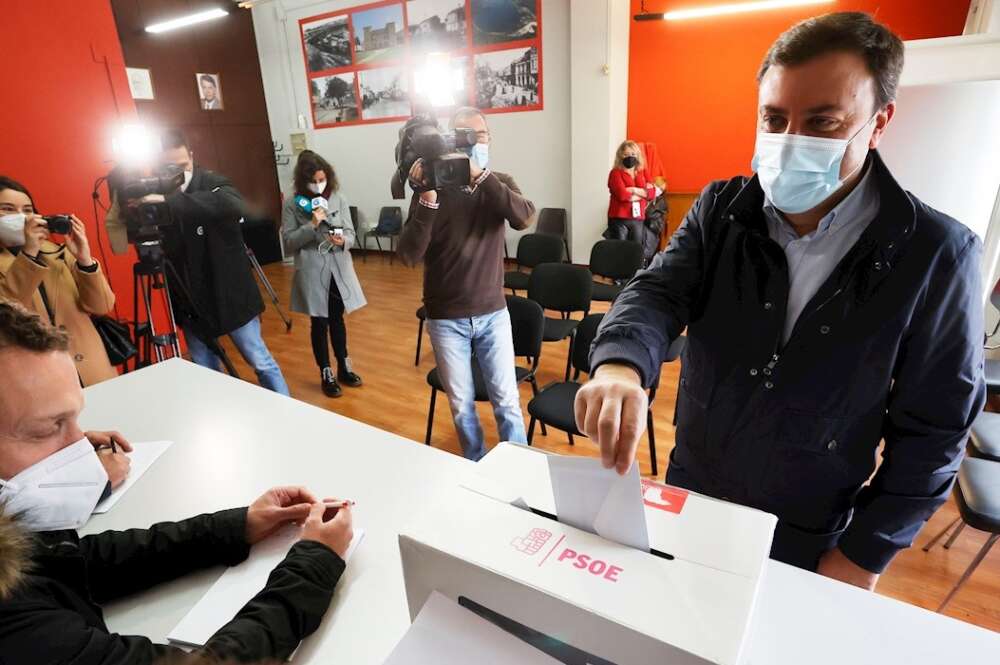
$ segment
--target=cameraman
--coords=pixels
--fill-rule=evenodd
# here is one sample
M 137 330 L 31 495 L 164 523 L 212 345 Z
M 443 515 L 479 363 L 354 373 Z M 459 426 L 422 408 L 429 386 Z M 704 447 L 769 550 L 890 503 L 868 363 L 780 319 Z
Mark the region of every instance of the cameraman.
M 515 372 L 511 326 L 503 290 L 505 219 L 516 230 L 528 228 L 536 212 L 533 203 L 524 198 L 511 177 L 487 169 L 490 135 L 484 115 L 477 109 L 463 106 L 451 118 L 451 129 L 464 128 L 475 130 L 478 142 L 469 149 L 471 180 L 467 187 L 413 193 L 408 220 L 399 239 L 398 253 L 404 263 L 411 266 L 423 260 L 425 266 L 423 296 L 428 318 L 428 330 L 463 452 L 468 459 L 477 460 L 485 454 L 483 430 L 476 412 L 472 360 L 474 354 L 491 398 L 501 441 L 527 442 Z M 416 161 L 409 173 L 411 184 L 425 185 L 422 161 Z
M 281 371 L 262 338 L 259 318 L 264 306 L 247 257 L 241 229 L 242 197 L 229 180 L 223 176 L 193 165 L 193 155 L 182 132 L 172 128 L 161 136 L 161 164 L 175 166 L 184 171 L 184 185 L 166 197 L 155 194 L 139 199 L 140 203 L 166 203 L 173 225 L 165 227 L 164 248 L 168 258 L 184 282 L 194 307 L 181 292 L 181 285 L 169 280 L 175 315 L 184 332 L 192 360 L 201 366 L 220 370 L 220 359 L 210 347 L 211 340 L 227 334 L 247 363 L 253 367 L 262 386 L 280 394 L 290 395 Z

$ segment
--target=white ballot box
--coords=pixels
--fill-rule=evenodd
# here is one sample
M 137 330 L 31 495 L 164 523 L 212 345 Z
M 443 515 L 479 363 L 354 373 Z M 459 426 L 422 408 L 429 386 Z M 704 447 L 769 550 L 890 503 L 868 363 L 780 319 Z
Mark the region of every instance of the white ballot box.
M 736 665 L 744 662 L 753 612 L 776 520 L 773 515 L 645 481 L 642 489 L 651 552 L 637 550 L 553 520 L 554 504 L 546 454 L 519 445 L 501 444 L 483 459 L 465 483 L 444 492 L 399 538 L 410 619 L 414 619 L 434 590 L 562 663 L 585 665 L 702 664 Z

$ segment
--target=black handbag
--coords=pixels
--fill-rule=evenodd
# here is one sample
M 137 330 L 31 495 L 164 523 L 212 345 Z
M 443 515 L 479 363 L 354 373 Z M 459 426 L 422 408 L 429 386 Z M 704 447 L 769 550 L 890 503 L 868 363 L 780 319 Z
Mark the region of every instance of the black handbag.
M 131 339 L 128 326 L 108 316 L 91 316 L 95 328 L 102 341 L 112 365 L 120 365 L 137 355 L 137 350 Z

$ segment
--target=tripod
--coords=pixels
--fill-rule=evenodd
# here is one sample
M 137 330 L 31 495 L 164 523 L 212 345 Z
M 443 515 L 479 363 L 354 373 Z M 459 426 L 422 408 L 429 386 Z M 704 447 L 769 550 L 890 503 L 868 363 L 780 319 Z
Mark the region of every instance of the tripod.
M 259 279 L 268 293 L 276 310 L 286 326 L 286 332 L 291 332 L 292 326 L 292 322 L 282 310 L 280 306 L 278 297 L 271 284 L 263 271 L 262 267 L 251 248 L 244 242 L 245 251 L 252 266 Z
M 194 326 L 203 325 L 204 318 L 200 315 L 188 290 L 172 263 L 166 257 L 158 239 L 135 244 L 139 259 L 133 266 L 134 289 L 133 296 L 133 310 L 135 325 L 135 344 L 138 352 L 135 358 L 134 370 L 173 357 L 181 357 L 181 353 L 167 271 L 173 274 L 173 282 L 186 310 L 194 314 Z M 168 316 L 168 326 L 165 332 L 157 333 L 152 310 L 153 291 L 162 293 Z M 199 338 L 221 359 L 227 373 L 238 379 L 238 373 L 225 351 L 216 338 L 199 334 Z M 144 321 L 140 320 L 139 298 L 142 294 Z

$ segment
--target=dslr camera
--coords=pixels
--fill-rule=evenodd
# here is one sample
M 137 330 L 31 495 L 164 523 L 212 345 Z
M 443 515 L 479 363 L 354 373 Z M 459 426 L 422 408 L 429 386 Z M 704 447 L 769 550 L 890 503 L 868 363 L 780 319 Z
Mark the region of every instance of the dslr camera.
M 134 171 L 116 168 L 108 177 L 109 187 L 119 204 L 120 213 L 124 218 L 129 243 L 138 244 L 161 240 L 161 227 L 169 226 L 172 222 L 168 208 L 163 203 L 141 203 L 137 206 L 130 203 L 151 194 L 167 195 L 178 189 L 184 182 L 183 171 L 172 165 L 168 165 L 148 176 Z
M 431 112 L 419 112 L 407 121 L 399 132 L 399 141 L 395 149 L 397 168 L 390 183 L 393 198 L 400 199 L 405 197 L 404 186 L 409 179 L 409 172 L 416 159 L 422 159 L 425 184 L 409 183 L 415 192 L 453 188 L 468 186 L 470 181 L 470 165 L 467 150 L 477 143 L 475 130 L 464 128 L 446 132 L 440 131 L 436 120 Z

